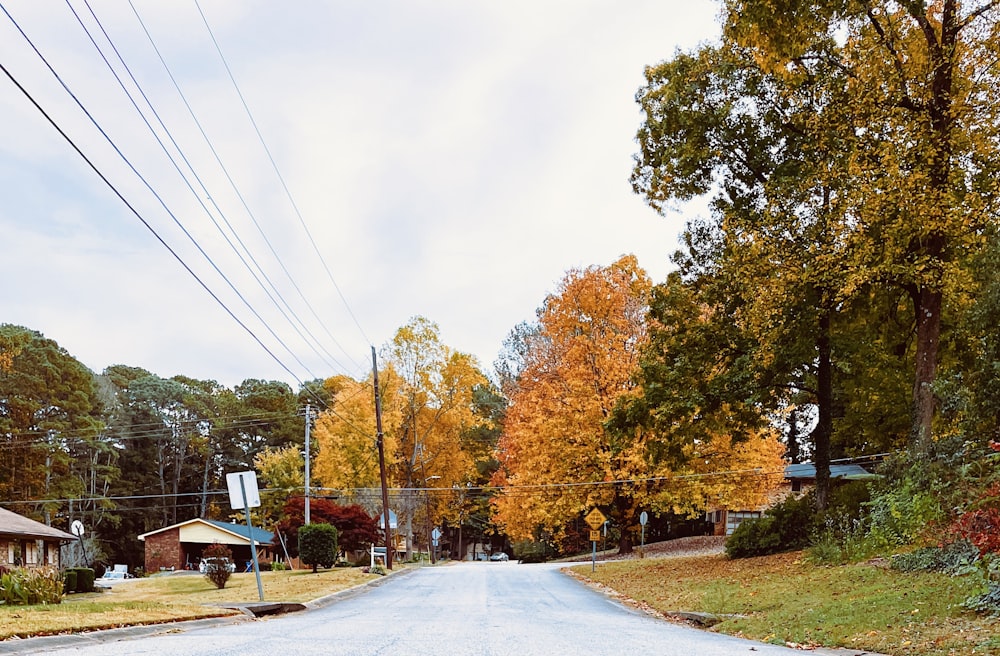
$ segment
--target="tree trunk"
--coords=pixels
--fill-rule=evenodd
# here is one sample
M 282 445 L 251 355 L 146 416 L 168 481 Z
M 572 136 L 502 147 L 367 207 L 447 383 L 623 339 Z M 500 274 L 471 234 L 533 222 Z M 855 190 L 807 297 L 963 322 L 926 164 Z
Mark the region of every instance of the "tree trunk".
M 637 518 L 631 499 L 616 488 L 615 508 L 621 531 L 619 546 L 619 554 L 631 554 L 633 551 L 633 541 L 629 529 L 637 523 Z
M 211 446 L 208 446 L 203 473 L 202 490 L 199 517 L 204 518 L 207 516 L 207 504 L 208 490 L 210 475 L 210 467 L 212 456 Z
M 830 487 L 830 460 L 832 425 L 833 399 L 832 364 L 832 350 L 830 340 L 830 312 L 825 310 L 820 314 L 817 338 L 818 363 L 817 368 L 817 390 L 818 422 L 813 432 L 814 450 L 814 459 L 816 474 L 816 507 L 819 512 L 824 511 L 828 506 Z
M 936 374 L 941 326 L 941 312 L 943 295 L 941 291 L 922 288 L 915 294 L 916 332 L 916 350 L 915 379 L 913 393 L 913 443 L 919 448 L 928 445 L 932 435 L 932 422 L 936 406 L 936 400 L 933 389 Z

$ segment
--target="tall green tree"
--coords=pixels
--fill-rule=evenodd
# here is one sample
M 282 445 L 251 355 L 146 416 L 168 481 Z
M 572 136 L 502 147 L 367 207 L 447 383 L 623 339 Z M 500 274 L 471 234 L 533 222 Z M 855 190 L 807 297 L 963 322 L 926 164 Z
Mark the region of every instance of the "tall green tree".
M 818 420 L 812 432 L 813 452 L 817 467 L 817 503 L 824 505 L 829 486 L 829 467 L 834 411 L 834 315 L 851 298 L 843 285 L 847 265 L 843 236 L 848 217 L 841 204 L 847 155 L 851 152 L 853 135 L 839 131 L 845 72 L 836 67 L 813 64 L 798 77 L 774 76 L 759 67 L 746 49 L 730 44 L 704 48 L 647 69 L 647 83 L 637 97 L 647 117 L 639 131 L 641 150 L 633 175 L 634 187 L 658 210 L 671 201 L 712 194 L 713 221 L 688 224 L 687 251 L 676 258 L 689 282 L 700 276 L 699 287 L 711 304 L 710 286 L 718 288 L 719 309 L 742 330 L 756 337 L 753 357 L 743 357 L 730 362 L 732 378 L 752 376 L 757 379 L 755 389 L 742 384 L 739 391 L 767 407 L 791 406 L 805 398 L 818 408 Z M 745 399 L 729 399 L 740 405 Z
M 0 332 L 4 361 L 0 371 L 0 498 L 27 503 L 21 510 L 51 524 L 57 512 L 70 511 L 68 499 L 80 497 L 90 476 L 99 477 L 110 475 L 113 470 L 101 468 L 101 454 L 107 451 L 103 438 L 102 410 L 93 373 L 54 341 L 33 330 L 9 324 L 1 324 Z
M 854 134 L 845 204 L 850 212 L 848 243 L 855 260 L 847 286 L 891 283 L 906 291 L 911 301 L 914 330 L 911 439 L 918 444 L 931 440 L 936 406 L 934 387 L 940 361 L 941 331 L 947 296 L 966 284 L 965 257 L 982 249 L 986 226 L 997 217 L 998 110 L 996 61 L 998 5 L 989 0 L 894 1 L 890 0 L 725 0 L 725 41 L 747 47 L 758 64 L 770 74 L 787 80 L 819 62 L 845 71 L 842 122 Z

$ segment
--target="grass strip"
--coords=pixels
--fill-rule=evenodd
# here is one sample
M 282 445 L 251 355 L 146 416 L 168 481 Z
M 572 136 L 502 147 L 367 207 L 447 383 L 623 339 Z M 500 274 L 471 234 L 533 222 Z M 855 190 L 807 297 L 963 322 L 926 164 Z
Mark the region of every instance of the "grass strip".
M 730 561 L 723 555 L 603 562 L 592 574 L 589 565 L 573 568 L 576 575 L 604 585 L 645 608 L 660 613 L 683 611 L 716 614 L 724 619 L 711 630 L 771 643 L 860 649 L 893 655 L 962 656 L 997 652 L 1000 647 L 1000 622 L 962 609 L 962 600 L 979 591 L 975 580 L 935 573 L 902 573 L 872 564 L 816 567 L 804 561 L 800 552 Z
M 239 614 L 239 612 L 218 605 L 259 602 L 255 575 L 251 573 L 234 574 L 224 589 L 218 589 L 203 576 L 196 573 L 172 573 L 117 584 L 110 591 L 68 595 L 61 604 L 26 606 L 0 606 L 0 639 L 79 632 Z M 262 572 L 261 577 L 265 600 L 271 602 L 307 602 L 379 578 L 378 574 L 364 574 L 360 568 L 336 568 L 318 572 L 304 571 Z

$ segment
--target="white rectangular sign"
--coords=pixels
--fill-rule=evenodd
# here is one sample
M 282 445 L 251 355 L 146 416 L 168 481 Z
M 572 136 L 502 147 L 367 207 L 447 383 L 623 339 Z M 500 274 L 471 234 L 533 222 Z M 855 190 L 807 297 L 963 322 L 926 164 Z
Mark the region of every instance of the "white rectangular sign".
M 254 508 L 260 506 L 261 504 L 256 475 L 254 471 L 228 473 L 226 477 L 231 508 L 235 510 L 244 509 L 243 495 L 245 491 L 246 503 L 246 507 Z M 243 486 L 242 491 L 240 483 L 242 478 Z

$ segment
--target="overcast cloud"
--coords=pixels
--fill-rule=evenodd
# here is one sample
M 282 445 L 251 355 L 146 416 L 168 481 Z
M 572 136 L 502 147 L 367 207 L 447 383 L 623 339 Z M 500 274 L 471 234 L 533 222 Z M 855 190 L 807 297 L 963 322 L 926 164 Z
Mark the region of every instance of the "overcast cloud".
M 41 331 L 97 372 L 114 363 L 143 367 L 165 377 L 179 374 L 233 385 L 252 377 L 296 381 L 342 373 L 364 377 L 372 345 L 380 347 L 415 314 L 436 322 L 448 347 L 474 354 L 488 371 L 510 329 L 528 319 L 569 268 L 608 264 L 632 252 L 656 282 L 665 278 L 686 214 L 659 217 L 632 192 L 628 181 L 640 118 L 634 99 L 645 67 L 717 36 L 716 3 L 701 1 L 465 1 L 263 2 L 198 0 L 293 200 L 297 214 L 273 169 L 193 1 L 131 0 L 200 124 L 198 129 L 128 2 L 89 0 L 99 25 L 82 0 L 13 0 L 4 7 L 158 197 L 134 174 L 66 92 L 6 15 L 0 15 L 0 61 L 163 239 L 275 356 L 277 363 L 199 284 L 12 84 L 0 76 L 4 100 L 0 108 L 0 276 L 4 282 L 0 320 Z M 242 241 L 289 307 L 280 312 L 226 243 Z M 75 8 L 185 176 L 179 175 L 69 9 Z M 103 27 L 170 133 L 161 128 L 101 32 Z M 176 223 L 180 222 L 235 288 L 218 275 Z M 299 213 L 320 249 L 335 286 L 301 225 Z

